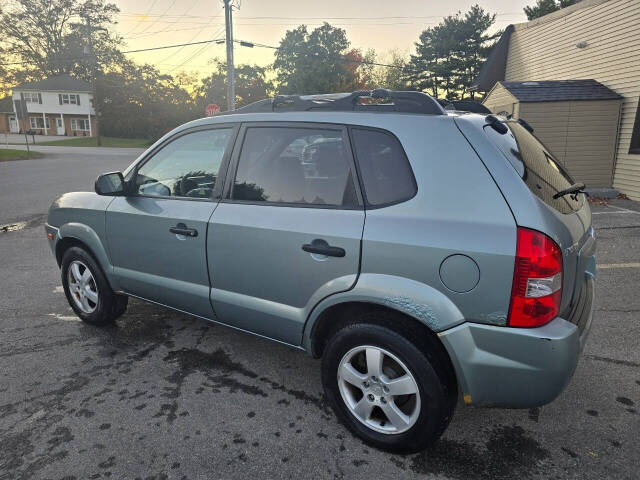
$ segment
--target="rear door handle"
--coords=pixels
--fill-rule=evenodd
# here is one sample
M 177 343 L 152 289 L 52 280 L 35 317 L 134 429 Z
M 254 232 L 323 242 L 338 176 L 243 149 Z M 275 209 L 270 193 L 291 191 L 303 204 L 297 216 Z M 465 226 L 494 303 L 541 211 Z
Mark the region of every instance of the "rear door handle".
M 173 233 L 177 235 L 180 235 L 192 237 L 197 237 L 199 232 L 195 229 L 189 228 L 183 223 L 179 223 L 174 227 L 170 227 L 169 230 L 172 234 Z
M 315 239 L 309 244 L 302 244 L 302 250 L 309 253 L 335 257 L 343 257 L 347 254 L 344 249 L 339 247 L 331 246 L 325 241 L 321 239 Z

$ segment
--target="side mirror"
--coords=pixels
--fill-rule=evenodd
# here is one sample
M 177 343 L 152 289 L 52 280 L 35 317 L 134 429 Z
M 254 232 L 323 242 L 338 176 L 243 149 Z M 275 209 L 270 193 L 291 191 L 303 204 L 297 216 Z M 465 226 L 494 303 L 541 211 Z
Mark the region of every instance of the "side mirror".
M 121 172 L 111 172 L 100 175 L 95 182 L 95 190 L 98 195 L 111 196 L 120 196 L 125 194 L 125 183 L 124 178 Z

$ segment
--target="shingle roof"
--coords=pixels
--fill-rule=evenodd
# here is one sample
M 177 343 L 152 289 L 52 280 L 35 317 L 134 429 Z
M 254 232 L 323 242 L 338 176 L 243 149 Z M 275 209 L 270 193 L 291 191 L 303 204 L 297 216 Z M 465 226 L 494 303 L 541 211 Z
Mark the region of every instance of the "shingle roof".
M 588 79 L 584 80 L 537 81 L 512 82 L 508 81 L 498 82 L 521 102 L 536 102 L 559 101 L 584 100 L 609 100 L 622 98 L 619 94 L 593 79 Z
M 0 100 L 0 113 L 6 113 L 10 112 L 13 113 L 13 110 L 12 97 L 8 96 L 1 99 Z
M 44 80 L 35 82 L 24 83 L 18 86 L 14 87 L 14 90 L 31 90 L 54 91 L 86 92 L 91 92 L 91 85 L 83 80 L 66 75 L 60 75 L 58 76 L 50 77 Z

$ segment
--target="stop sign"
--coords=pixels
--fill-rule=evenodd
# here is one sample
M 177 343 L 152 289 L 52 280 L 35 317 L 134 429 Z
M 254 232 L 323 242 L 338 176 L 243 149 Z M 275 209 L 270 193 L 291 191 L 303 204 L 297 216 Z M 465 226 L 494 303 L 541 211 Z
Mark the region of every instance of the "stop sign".
M 210 117 L 220 112 L 220 109 L 218 105 L 214 104 L 208 104 L 205 111 L 206 112 L 206 116 Z

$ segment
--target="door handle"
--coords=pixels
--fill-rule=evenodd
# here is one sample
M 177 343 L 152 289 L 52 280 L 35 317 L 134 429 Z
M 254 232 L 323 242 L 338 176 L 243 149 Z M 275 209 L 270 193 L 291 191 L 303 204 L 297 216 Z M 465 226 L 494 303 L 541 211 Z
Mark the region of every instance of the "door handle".
M 170 226 L 169 231 L 177 235 L 181 235 L 191 237 L 197 237 L 199 232 L 195 229 L 185 227 L 187 226 L 183 223 L 178 223 L 175 227 L 171 227 Z
M 339 247 L 331 246 L 325 241 L 321 239 L 315 239 L 309 244 L 302 244 L 302 250 L 309 253 L 335 257 L 344 257 L 346 253 L 344 249 Z

